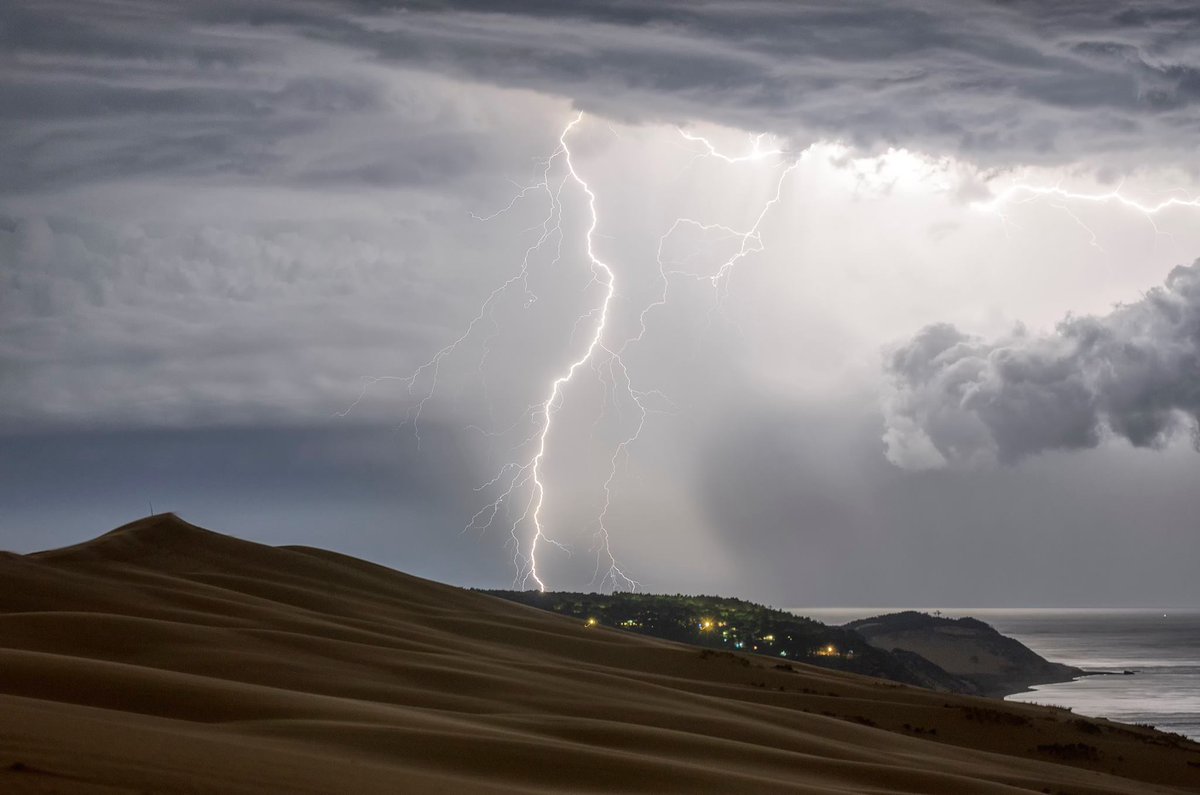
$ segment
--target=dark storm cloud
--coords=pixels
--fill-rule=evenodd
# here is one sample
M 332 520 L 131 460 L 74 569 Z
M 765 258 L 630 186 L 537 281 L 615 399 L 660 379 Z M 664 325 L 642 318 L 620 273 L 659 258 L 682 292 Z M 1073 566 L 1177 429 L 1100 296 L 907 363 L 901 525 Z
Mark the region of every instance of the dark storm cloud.
M 569 95 L 582 104 L 622 118 L 669 120 L 705 118 L 796 137 L 828 136 L 866 145 L 894 144 L 963 152 L 989 163 L 1071 159 L 1085 153 L 1143 151 L 1194 152 L 1200 99 L 1197 87 L 1200 22 L 1186 3 L 1141 4 L 1135 17 L 1121 3 L 909 3 L 638 3 L 598 4 L 454 2 L 416 5 L 400 17 L 381 14 L 358 29 L 334 28 L 331 37 L 371 48 L 390 60 L 434 65 L 465 76 Z
M 395 58 L 441 59 L 471 74 L 564 91 L 611 113 L 659 118 L 701 116 L 797 136 L 828 136 L 862 144 L 897 143 L 925 149 L 962 151 L 984 161 L 1067 160 L 1084 152 L 1145 149 L 1147 137 L 1168 150 L 1195 151 L 1197 21 L 1183 4 L 1148 5 L 1139 20 L 1119 18 L 1125 4 L 989 4 L 985 2 L 862 2 L 850 5 L 830 2 L 727 4 L 621 4 L 611 12 L 589 6 L 530 4 L 508 14 L 412 14 L 377 45 Z M 466 1 L 443 8 L 487 8 Z
M 470 149 L 453 140 L 412 142 L 410 162 L 432 163 L 424 170 L 387 168 L 397 149 L 380 146 L 348 162 L 312 162 L 287 148 L 287 141 L 335 128 L 339 118 L 384 119 L 390 105 L 379 75 L 361 67 L 372 61 L 570 97 L 583 107 L 624 119 L 680 121 L 706 119 L 780 133 L 802 143 L 814 137 L 833 137 L 868 146 L 892 144 L 962 152 L 991 165 L 1023 161 L 1066 161 L 1093 154 L 1115 156 L 1117 167 L 1194 156 L 1200 119 L 1200 18 L 1187 2 L 1122 3 L 776 2 L 483 3 L 284 2 L 252 0 L 238 3 L 8 3 L 0 12 L 0 176 L 9 191 L 138 174 L 238 174 L 259 178 L 399 184 L 445 177 L 447 170 L 471 168 Z M 457 158 L 438 157 L 458 143 Z
M 10 193 L 142 177 L 234 178 L 273 184 L 427 185 L 446 181 L 479 166 L 478 147 L 467 146 L 452 128 L 439 137 L 398 123 L 396 100 L 382 75 L 361 67 L 362 52 L 349 47 L 336 52 L 279 26 L 313 18 L 281 9 L 194 4 L 44 4 L 0 8 L 0 176 Z M 344 134 L 348 121 L 388 137 L 364 150 L 358 137 Z M 326 8 L 329 29 L 337 10 Z M 408 156 L 395 158 L 397 146 Z
M 1019 332 L 1003 340 L 989 341 L 966 335 L 951 325 L 928 326 L 890 357 L 887 367 L 895 388 L 887 403 L 889 456 L 902 467 L 970 463 L 994 458 L 1006 463 L 1049 450 L 1095 448 L 1108 431 L 1138 447 L 1163 447 L 1176 432 L 1189 427 L 1195 435 L 1200 419 L 1200 262 L 1171 271 L 1163 287 L 1152 289 L 1139 301 L 1119 306 L 1106 316 L 1067 317 L 1051 335 Z

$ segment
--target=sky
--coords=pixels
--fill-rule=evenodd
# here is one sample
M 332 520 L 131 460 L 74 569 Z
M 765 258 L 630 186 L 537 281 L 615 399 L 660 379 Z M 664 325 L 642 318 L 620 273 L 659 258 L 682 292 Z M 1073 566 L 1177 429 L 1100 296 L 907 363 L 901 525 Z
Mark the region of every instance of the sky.
M 1190 2 L 648 2 L 495 2 L 16 0 L 0 10 L 0 547 L 21 553 L 78 542 L 155 510 L 262 543 L 320 545 L 452 584 L 727 594 L 784 606 L 1197 606 L 1200 594 L 1200 154 L 1200 11 Z

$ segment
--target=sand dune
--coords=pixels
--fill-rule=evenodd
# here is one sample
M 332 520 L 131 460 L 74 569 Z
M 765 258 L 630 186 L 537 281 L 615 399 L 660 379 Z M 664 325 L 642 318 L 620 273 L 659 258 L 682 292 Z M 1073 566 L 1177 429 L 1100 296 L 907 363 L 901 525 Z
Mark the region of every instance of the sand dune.
M 1061 710 L 946 695 L 794 664 L 788 671 L 765 658 L 719 654 L 603 629 L 317 549 L 260 546 L 197 528 L 169 514 L 138 521 L 79 546 L 24 556 L 0 554 L 0 792 L 524 792 L 575 791 L 1117 793 L 1200 791 L 1200 747 L 1144 729 L 1081 719 Z

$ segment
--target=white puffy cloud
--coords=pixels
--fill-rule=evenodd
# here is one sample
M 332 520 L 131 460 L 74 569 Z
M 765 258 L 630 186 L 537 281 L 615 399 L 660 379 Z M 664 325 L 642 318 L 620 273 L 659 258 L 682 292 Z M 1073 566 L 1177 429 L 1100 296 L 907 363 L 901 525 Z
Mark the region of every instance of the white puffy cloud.
M 1050 334 L 1031 334 L 1020 329 L 1003 339 L 987 340 L 968 335 L 949 324 L 929 325 L 890 355 L 886 364 L 892 385 L 885 399 L 886 439 L 889 459 L 906 469 L 999 462 L 1008 463 L 1048 450 L 1075 450 L 1095 447 L 1110 433 L 1138 447 L 1163 447 L 1175 433 L 1200 424 L 1200 263 L 1173 269 L 1163 286 L 1150 290 L 1138 301 L 1118 306 L 1108 315 L 1068 317 Z

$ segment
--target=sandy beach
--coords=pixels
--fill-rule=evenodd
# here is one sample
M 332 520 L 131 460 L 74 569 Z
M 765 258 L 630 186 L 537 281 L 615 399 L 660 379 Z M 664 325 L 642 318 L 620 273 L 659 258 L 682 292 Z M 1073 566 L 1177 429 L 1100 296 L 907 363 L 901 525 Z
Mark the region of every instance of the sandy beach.
M 325 551 L 299 547 L 267 547 L 204 530 L 169 514 L 143 519 L 78 546 L 27 555 L 0 554 L 0 790 L 7 792 L 622 792 L 1133 793 L 1200 791 L 1200 747 L 1151 730 L 1089 719 L 1059 709 L 943 694 L 756 656 L 716 653 L 604 629 Z

